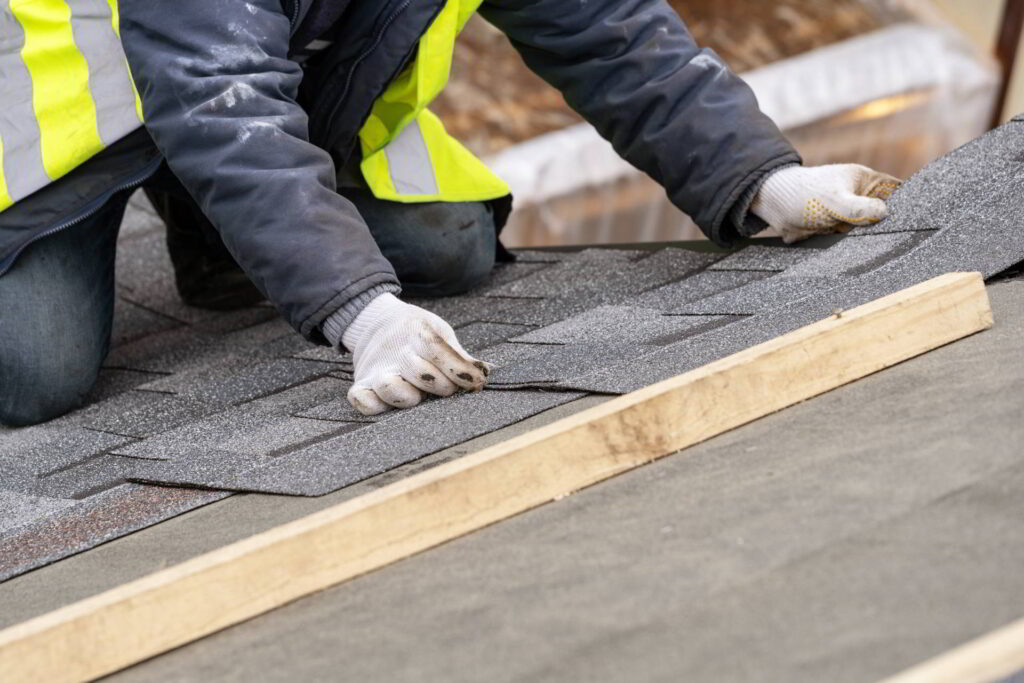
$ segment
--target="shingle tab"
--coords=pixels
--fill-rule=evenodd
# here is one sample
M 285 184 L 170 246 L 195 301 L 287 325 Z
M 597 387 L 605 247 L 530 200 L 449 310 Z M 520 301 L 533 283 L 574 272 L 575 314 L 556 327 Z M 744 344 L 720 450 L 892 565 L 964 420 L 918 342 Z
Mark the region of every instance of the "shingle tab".
M 718 259 L 719 255 L 675 249 L 664 249 L 652 254 L 634 255 L 630 252 L 620 252 L 609 250 L 591 250 L 581 253 L 579 258 L 558 263 L 535 274 L 489 290 L 486 296 L 525 298 L 559 298 L 583 296 L 592 301 L 613 303 L 626 297 L 684 277 Z
M 650 343 L 706 323 L 706 317 L 667 316 L 659 310 L 628 306 L 600 306 L 554 324 L 511 338 L 513 342 L 540 344 L 568 344 L 593 343 L 608 339 L 612 339 L 625 344 Z
M 169 394 L 132 390 L 100 403 L 93 404 L 51 422 L 50 424 L 73 425 L 129 437 L 141 438 L 164 431 L 182 423 L 197 419 L 216 410 L 216 406 Z
M 854 234 L 874 234 L 897 231 L 926 230 L 939 230 L 947 227 L 950 216 L 973 211 L 985 212 L 988 205 L 987 199 L 1007 190 L 1019 197 L 1024 183 L 1020 162 L 1022 123 L 1016 122 L 1001 127 L 975 140 L 917 172 L 889 201 L 889 218 L 874 225 L 855 229 Z
M 665 312 L 692 315 L 751 315 L 777 307 L 813 295 L 819 288 L 834 285 L 826 278 L 781 277 L 777 275 L 770 278 L 756 281 L 711 297 L 668 308 Z
M 52 515 L 75 505 L 74 501 L 54 499 L 8 491 L 0 489 L 0 533 L 9 532 L 18 527 Z
M 36 478 L 27 493 L 55 499 L 80 500 L 124 484 L 133 471 L 134 460 L 108 454 L 103 454 L 76 463 Z
M 546 268 L 550 267 L 550 263 L 521 261 L 510 263 L 497 263 L 486 283 L 467 294 L 473 295 L 481 295 L 507 284 L 524 278 Z
M 22 470 L 34 476 L 58 469 L 129 443 L 132 439 L 113 434 L 94 431 L 65 423 L 51 422 L 44 424 L 0 433 L 0 462 Z M 5 487 L 8 481 L 0 481 L 0 487 Z
M 310 419 L 343 422 L 376 422 L 382 417 L 368 417 L 361 414 L 351 405 L 344 394 L 325 403 L 308 408 L 295 414 L 296 416 Z M 391 413 L 385 413 L 386 417 Z
M 534 328 L 522 325 L 486 322 L 476 322 L 459 328 L 455 330 L 458 339 L 465 349 L 472 353 L 505 341 Z
M 744 248 L 711 265 L 710 270 L 732 270 L 780 272 L 792 267 L 815 255 L 819 250 L 795 247 L 773 246 L 764 246 L 752 245 Z
M 612 342 L 603 342 L 544 346 L 526 359 L 500 366 L 492 373 L 489 386 L 493 388 L 512 386 L 531 386 L 552 384 L 574 377 L 587 374 L 609 364 L 635 359 L 653 351 L 655 347 L 647 347 L 634 343 L 625 343 L 617 340 Z
M 158 334 L 174 328 L 181 327 L 183 323 L 176 319 L 153 312 L 117 296 L 115 302 L 113 328 L 111 334 L 111 346 L 117 346 L 149 335 Z
M 84 400 L 86 404 L 98 403 L 119 395 L 160 378 L 162 374 L 127 369 L 111 368 L 101 368 L 97 381 Z
M 828 277 L 835 278 L 848 275 L 859 275 L 874 269 L 907 252 L 929 236 L 929 232 L 908 232 L 856 235 L 843 240 L 834 246 L 791 267 L 781 274 L 785 277 Z
M 147 309 L 182 322 L 193 323 L 216 316 L 215 312 L 191 307 L 182 303 L 177 293 L 171 264 L 162 231 L 152 231 L 137 235 L 131 241 L 131 248 L 120 248 L 117 253 L 116 270 L 119 280 L 119 291 L 123 298 Z
M 145 391 L 172 393 L 210 405 L 225 406 L 241 403 L 282 388 L 295 385 L 325 375 L 333 369 L 330 365 L 318 362 L 287 358 L 282 358 L 254 362 L 246 357 L 235 356 L 214 366 L 204 367 L 162 378 L 139 387 Z
M 542 411 L 581 398 L 580 393 L 525 391 L 508 392 L 488 391 L 426 401 L 417 409 L 398 412 L 388 419 L 309 446 L 249 469 L 234 461 L 226 468 L 189 468 L 188 463 L 174 462 L 156 464 L 145 472 L 148 481 L 297 495 L 321 495 L 416 459 L 521 420 Z
M 742 271 L 704 271 L 683 279 L 648 291 L 625 301 L 623 305 L 643 307 L 667 311 L 677 307 L 722 293 L 771 276 L 772 272 Z
M 159 434 L 116 450 L 118 454 L 147 459 L 186 460 L 206 457 L 207 452 L 229 453 L 246 457 L 264 456 L 320 437 L 337 430 L 337 425 L 327 421 L 295 416 L 319 404 L 345 395 L 348 386 L 339 379 L 325 378 L 282 393 L 221 411 L 198 420 L 191 421 Z

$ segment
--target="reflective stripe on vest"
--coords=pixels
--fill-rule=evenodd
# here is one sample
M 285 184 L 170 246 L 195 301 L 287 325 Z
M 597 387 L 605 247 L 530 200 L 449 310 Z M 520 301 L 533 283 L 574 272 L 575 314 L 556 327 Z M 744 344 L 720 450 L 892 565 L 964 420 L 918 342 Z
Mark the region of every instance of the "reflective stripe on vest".
M 143 124 L 141 107 L 119 39 L 117 0 L 0 0 L 0 179 L 0 211 L 59 178 Z
M 446 132 L 442 122 L 426 108 L 447 84 L 457 36 L 483 0 L 449 0 L 420 41 L 413 63 L 397 77 L 375 104 L 359 135 L 363 154 L 362 173 L 376 198 L 407 203 L 437 201 L 478 201 L 498 198 L 509 194 L 509 187 L 482 162 Z

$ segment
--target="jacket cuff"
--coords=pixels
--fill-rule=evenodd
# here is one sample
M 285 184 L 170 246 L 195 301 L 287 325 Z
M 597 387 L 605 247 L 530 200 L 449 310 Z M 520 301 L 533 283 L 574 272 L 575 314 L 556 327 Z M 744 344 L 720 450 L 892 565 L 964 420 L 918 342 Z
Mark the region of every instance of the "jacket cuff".
M 767 222 L 750 211 L 750 207 L 769 176 L 782 169 L 802 165 L 798 163 L 787 163 L 774 168 L 769 172 L 762 175 L 746 189 L 733 205 L 728 214 L 728 219 L 740 237 L 750 237 L 769 227 Z
M 322 333 L 333 347 L 341 349 L 342 345 L 341 341 L 345 331 L 352 322 L 363 310 L 369 303 L 382 294 L 389 293 L 397 295 L 402 291 L 398 285 L 391 283 L 383 283 L 370 288 L 351 299 L 323 321 L 322 326 Z

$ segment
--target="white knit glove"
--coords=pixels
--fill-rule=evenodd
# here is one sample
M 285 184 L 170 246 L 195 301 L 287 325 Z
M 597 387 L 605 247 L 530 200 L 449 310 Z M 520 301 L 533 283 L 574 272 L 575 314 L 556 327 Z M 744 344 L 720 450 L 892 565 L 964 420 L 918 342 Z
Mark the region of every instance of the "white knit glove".
M 846 164 L 814 167 L 793 166 L 781 169 L 768 176 L 749 209 L 779 232 L 786 243 L 793 243 L 815 235 L 849 231 L 855 226 L 875 223 L 886 217 L 888 212 L 885 201 L 901 184 L 901 180 L 860 165 Z
M 460 388 L 477 391 L 483 388 L 491 369 L 489 365 L 470 356 L 459 343 L 451 326 L 438 316 L 423 309 L 403 302 L 389 292 L 378 296 L 356 317 L 343 334 L 342 343 L 352 351 L 354 360 L 354 383 L 347 396 L 350 403 L 363 415 L 374 415 L 387 411 L 390 407 L 405 408 L 419 404 L 426 393 L 442 396 L 452 395 Z

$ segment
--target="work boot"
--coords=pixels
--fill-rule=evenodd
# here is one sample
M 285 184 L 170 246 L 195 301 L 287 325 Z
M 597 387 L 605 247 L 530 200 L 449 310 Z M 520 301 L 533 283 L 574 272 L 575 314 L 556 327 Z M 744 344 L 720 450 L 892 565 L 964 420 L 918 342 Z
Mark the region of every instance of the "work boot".
M 175 283 L 181 299 L 188 305 L 204 309 L 224 311 L 251 306 L 263 300 L 264 296 L 252 283 L 227 250 L 216 230 L 193 202 L 183 200 L 167 192 L 146 188 L 145 192 L 156 210 L 167 226 L 166 241 L 169 255 L 175 271 Z

